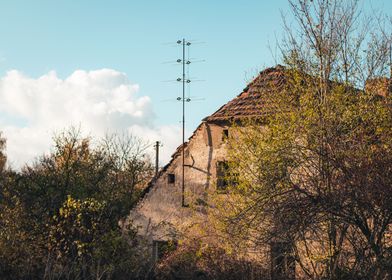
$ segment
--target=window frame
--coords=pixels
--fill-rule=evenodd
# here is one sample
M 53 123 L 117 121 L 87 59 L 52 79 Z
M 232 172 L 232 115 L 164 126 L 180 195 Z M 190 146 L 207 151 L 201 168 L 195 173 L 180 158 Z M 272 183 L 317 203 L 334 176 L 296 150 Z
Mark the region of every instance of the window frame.
M 175 184 L 176 180 L 176 178 L 175 173 L 168 173 L 167 176 L 167 183 L 170 184 Z
M 222 131 L 222 142 L 228 141 L 227 140 L 229 137 L 229 130 L 228 128 L 224 128 Z
M 230 167 L 229 163 L 227 161 L 223 160 L 224 161 L 217 161 L 216 164 L 216 188 L 218 192 L 226 193 L 229 187 L 238 185 L 238 181 L 234 175 L 235 174 L 231 174 Z M 228 179 L 227 176 L 230 175 Z

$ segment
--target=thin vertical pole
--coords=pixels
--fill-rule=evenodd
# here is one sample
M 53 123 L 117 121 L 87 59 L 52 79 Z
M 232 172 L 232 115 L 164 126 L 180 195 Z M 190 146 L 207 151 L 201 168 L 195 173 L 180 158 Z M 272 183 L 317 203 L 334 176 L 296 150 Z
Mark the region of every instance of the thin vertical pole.
M 185 58 L 185 46 L 186 42 L 184 37 L 182 42 L 183 48 L 182 68 L 183 68 L 182 82 L 183 86 L 182 91 L 183 114 L 182 119 L 182 207 L 185 207 L 185 156 L 185 107 Z
M 158 141 L 156 141 L 155 149 L 156 149 L 155 165 L 155 175 L 156 179 L 158 177 L 159 165 L 159 148 L 160 142 Z

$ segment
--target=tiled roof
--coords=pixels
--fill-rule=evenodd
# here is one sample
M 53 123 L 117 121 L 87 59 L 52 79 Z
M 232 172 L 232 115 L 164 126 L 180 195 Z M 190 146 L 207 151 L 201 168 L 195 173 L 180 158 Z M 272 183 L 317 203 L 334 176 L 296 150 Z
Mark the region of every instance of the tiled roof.
M 244 89 L 242 93 L 224 105 L 210 116 L 203 119 L 205 121 L 215 121 L 239 119 L 246 117 L 254 117 L 267 115 L 273 111 L 273 103 L 268 95 L 283 85 L 285 68 L 278 64 L 276 67 L 268 68 L 264 70 Z
M 265 69 L 251 82 L 248 85 L 243 91 L 243 92 L 223 106 L 210 116 L 202 120 L 205 121 L 217 121 L 238 119 L 244 117 L 252 117 L 263 116 L 273 111 L 273 103 L 269 97 L 268 99 L 268 94 L 272 93 L 283 85 L 285 68 L 278 64 L 276 67 Z M 170 162 L 163 167 L 156 178 L 152 179 L 146 188 L 142 193 L 140 197 L 140 201 L 144 199 L 144 198 L 154 186 L 157 179 L 164 174 L 175 159 L 181 155 L 182 149 L 182 145 L 180 145 L 173 154 Z M 196 131 L 200 129 L 202 125 L 202 122 L 196 129 L 185 144 L 185 149 L 189 142 L 195 135 Z

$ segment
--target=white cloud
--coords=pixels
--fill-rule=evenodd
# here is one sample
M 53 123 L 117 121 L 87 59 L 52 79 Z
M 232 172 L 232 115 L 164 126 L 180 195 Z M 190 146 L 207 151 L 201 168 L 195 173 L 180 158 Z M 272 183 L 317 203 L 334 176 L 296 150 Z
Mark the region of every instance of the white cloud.
M 139 85 L 131 83 L 125 74 L 111 69 L 102 69 L 94 71 L 77 70 L 65 79 L 61 79 L 52 71 L 36 79 L 30 78 L 15 70 L 9 71 L 0 81 L 0 127 L 7 139 L 7 153 L 11 164 L 15 167 L 19 167 L 45 152 L 49 151 L 54 131 L 60 131 L 71 126 L 81 127 L 83 131 L 99 137 L 111 131 L 120 132 L 127 131 L 148 141 L 160 140 L 166 145 L 162 152 L 162 162 L 166 161 L 179 143 L 179 128 L 175 126 L 164 126 L 155 128 L 153 124 L 154 114 L 150 98 L 146 96 L 138 96 Z

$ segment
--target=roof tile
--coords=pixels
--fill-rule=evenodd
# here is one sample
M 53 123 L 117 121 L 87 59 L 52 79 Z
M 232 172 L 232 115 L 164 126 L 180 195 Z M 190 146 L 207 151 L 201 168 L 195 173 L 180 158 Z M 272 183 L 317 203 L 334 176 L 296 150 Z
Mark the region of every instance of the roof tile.
M 268 68 L 263 71 L 251 82 L 248 85 L 241 94 L 224 105 L 210 116 L 206 117 L 203 121 L 219 121 L 233 119 L 238 119 L 246 117 L 264 116 L 268 114 L 273 110 L 273 106 L 268 97 L 268 94 L 275 90 L 283 85 L 285 68 L 278 64 L 276 67 Z

